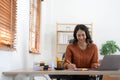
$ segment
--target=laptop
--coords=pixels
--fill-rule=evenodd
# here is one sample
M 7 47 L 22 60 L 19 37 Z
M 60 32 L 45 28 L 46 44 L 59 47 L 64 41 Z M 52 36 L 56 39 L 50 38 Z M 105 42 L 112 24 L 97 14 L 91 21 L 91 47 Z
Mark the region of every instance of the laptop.
M 101 65 L 96 69 L 101 70 L 119 70 L 120 68 L 120 55 L 105 55 L 101 63 Z
M 104 70 L 102 71 L 107 70 L 111 70 L 109 71 L 114 70 L 119 70 L 120 68 L 120 55 L 105 55 L 103 58 L 103 59 L 99 67 L 97 68 L 77 68 L 74 70 L 78 71 L 82 71 L 93 70 L 97 70 L 99 71 Z

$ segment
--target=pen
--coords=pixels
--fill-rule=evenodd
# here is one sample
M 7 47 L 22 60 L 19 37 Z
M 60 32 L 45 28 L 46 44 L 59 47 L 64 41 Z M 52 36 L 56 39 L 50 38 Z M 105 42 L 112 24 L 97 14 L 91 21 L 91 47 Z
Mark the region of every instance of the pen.
M 67 63 L 71 65 L 72 66 L 68 69 L 72 69 L 76 70 L 76 65 L 71 63 L 69 60 L 66 60 Z
M 68 59 L 67 62 L 67 63 L 72 64 Z

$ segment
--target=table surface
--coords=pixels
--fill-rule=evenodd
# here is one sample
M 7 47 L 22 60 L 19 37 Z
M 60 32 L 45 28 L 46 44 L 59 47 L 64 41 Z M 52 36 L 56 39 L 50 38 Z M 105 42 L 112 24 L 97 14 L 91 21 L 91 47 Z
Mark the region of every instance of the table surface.
M 101 75 L 99 74 L 104 75 L 120 75 L 120 70 L 108 71 L 103 71 L 89 70 L 84 71 L 78 70 L 80 71 L 70 70 L 56 70 L 46 71 L 48 70 L 44 71 L 36 71 L 32 69 L 15 69 L 17 70 L 7 71 L 3 72 L 4 75 L 12 75 L 10 76 L 15 75 L 21 74 L 24 75 L 30 75 L 35 74 L 33 75 L 41 74 L 39 75 L 44 74 L 58 75 L 96 75 L 98 74 Z

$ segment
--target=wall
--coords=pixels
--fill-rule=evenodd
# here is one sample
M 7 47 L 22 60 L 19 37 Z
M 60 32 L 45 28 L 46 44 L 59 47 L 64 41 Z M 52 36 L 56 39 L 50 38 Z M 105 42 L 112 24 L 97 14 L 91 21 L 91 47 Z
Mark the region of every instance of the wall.
M 119 5 L 120 1 L 118 0 L 45 0 L 42 2 L 41 27 L 41 40 L 40 38 L 41 45 L 40 43 L 41 50 L 41 54 L 39 55 L 28 54 L 28 50 L 29 30 L 29 0 L 18 0 L 17 3 L 18 3 L 17 6 L 18 10 L 17 11 L 17 50 L 12 52 L 10 51 L 1 51 L 0 49 L 0 80 L 11 80 L 11 79 L 1 74 L 2 72 L 19 68 L 25 68 L 32 67 L 33 63 L 37 61 L 44 61 L 47 63 L 48 61 L 48 63 L 55 59 L 55 50 L 56 30 L 56 23 L 93 23 L 93 39 L 96 44 L 97 44 L 98 48 L 100 48 L 102 43 L 106 41 L 107 40 L 115 40 L 120 46 L 120 39 L 118 36 L 120 33 L 119 34 L 120 26 L 119 22 L 120 20 L 120 7 Z M 101 58 L 102 58 L 102 56 L 98 57 Z M 56 63 L 54 62 L 53 62 L 54 64 Z
M 120 38 L 116 35 L 120 34 L 119 32 L 120 26 L 119 22 L 120 18 L 120 7 L 118 3 L 120 2 L 119 0 L 52 0 L 51 3 L 52 7 L 51 14 L 52 24 L 59 23 L 89 23 L 93 23 L 93 40 L 97 45 L 100 50 L 100 48 L 102 43 L 103 43 L 107 40 L 115 40 L 119 46 L 120 44 Z M 102 58 L 102 56 L 99 56 L 99 58 Z
M 18 3 L 17 6 L 17 25 L 16 23 L 17 31 L 17 35 L 16 33 L 17 37 L 16 44 L 17 48 L 16 51 L 1 51 L 0 49 L 0 64 L 1 62 L 0 67 L 0 80 L 11 80 L 11 78 L 7 77 L 6 77 L 3 75 L 2 74 L 3 71 L 6 71 L 15 69 L 27 67 L 26 66 L 27 61 L 26 63 L 26 57 L 28 53 L 28 39 L 29 41 L 28 36 L 29 32 L 28 34 L 29 28 L 29 0 L 18 0 L 17 3 Z

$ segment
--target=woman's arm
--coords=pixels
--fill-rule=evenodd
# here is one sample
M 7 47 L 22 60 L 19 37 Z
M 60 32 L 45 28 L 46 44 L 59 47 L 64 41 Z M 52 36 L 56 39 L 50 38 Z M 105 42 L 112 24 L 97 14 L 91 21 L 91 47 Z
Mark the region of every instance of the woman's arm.
M 93 47 L 94 51 L 93 57 L 91 63 L 91 68 L 97 68 L 99 66 L 98 61 L 98 50 L 96 45 Z
M 64 61 L 64 67 L 65 69 L 76 68 L 76 65 L 74 63 L 73 65 L 71 59 L 72 61 L 72 53 L 70 47 L 70 45 L 68 45 L 66 51 Z

